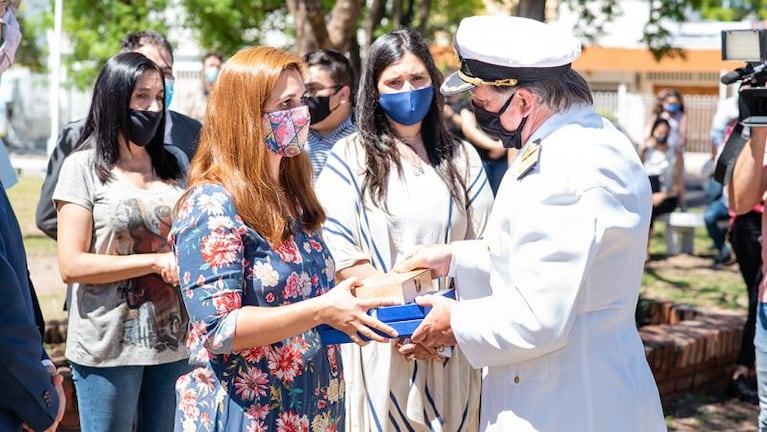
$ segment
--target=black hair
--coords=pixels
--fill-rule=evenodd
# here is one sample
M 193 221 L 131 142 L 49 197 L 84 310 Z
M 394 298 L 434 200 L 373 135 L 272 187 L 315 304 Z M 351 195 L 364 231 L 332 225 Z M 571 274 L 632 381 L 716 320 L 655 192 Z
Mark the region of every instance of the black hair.
M 419 58 L 425 66 L 431 79 L 434 90 L 431 105 L 421 125 L 421 134 L 430 164 L 447 186 L 452 197 L 459 203 L 468 203 L 465 182 L 459 174 L 454 162 L 454 158 L 459 144 L 448 131 L 442 112 L 444 101 L 439 89 L 444 78 L 436 66 L 425 42 L 419 33 L 408 29 L 402 29 L 390 32 L 378 38 L 370 47 L 362 73 L 356 109 L 358 131 L 366 152 L 366 170 L 362 187 L 363 194 L 368 193 L 372 202 L 386 210 L 385 198 L 387 191 L 391 162 L 395 165 L 401 176 L 402 170 L 399 151 L 396 144 L 399 137 L 387 118 L 379 103 L 378 80 L 385 69 L 403 58 L 408 51 Z
M 656 117 L 653 124 L 651 128 L 651 133 L 654 132 L 659 125 L 666 125 L 666 126 L 670 131 L 670 123 L 665 119 L 661 117 Z
M 169 52 L 172 63 L 174 59 L 172 46 L 164 35 L 155 31 L 140 31 L 127 34 L 122 40 L 120 50 L 121 53 L 135 51 L 146 45 L 153 45 L 162 47 Z
M 104 183 L 113 178 L 111 170 L 119 158 L 120 135 L 125 136 L 130 120 L 130 102 L 134 87 L 141 76 L 148 71 L 156 71 L 162 78 L 162 71 L 156 64 L 140 53 L 128 52 L 111 57 L 101 70 L 96 82 L 90 107 L 80 139 L 76 145 L 77 149 L 88 148 L 95 148 L 95 170 L 99 179 Z M 162 179 L 178 179 L 182 174 L 181 166 L 176 158 L 164 148 L 165 116 L 163 115 L 155 135 L 146 147 L 151 159 L 153 170 Z
M 203 55 L 202 59 L 203 61 L 211 57 L 216 58 L 221 62 L 223 63 L 224 59 L 223 60 L 223 55 L 221 52 L 214 50 L 210 50 L 212 51 L 208 51 Z
M 680 107 L 679 112 L 684 114 L 685 110 L 684 99 L 682 93 L 678 89 L 674 88 L 665 88 L 658 93 L 653 111 L 655 114 L 659 114 L 664 111 L 663 107 L 666 98 L 671 97 L 676 97 L 679 101 Z
M 346 85 L 351 89 L 350 98 L 353 99 L 355 93 L 356 83 L 356 78 L 354 69 L 350 60 L 340 52 L 329 49 L 319 49 L 307 53 L 303 56 L 303 60 L 309 67 L 314 66 L 318 66 L 326 68 L 329 72 L 331 79 L 338 85 Z

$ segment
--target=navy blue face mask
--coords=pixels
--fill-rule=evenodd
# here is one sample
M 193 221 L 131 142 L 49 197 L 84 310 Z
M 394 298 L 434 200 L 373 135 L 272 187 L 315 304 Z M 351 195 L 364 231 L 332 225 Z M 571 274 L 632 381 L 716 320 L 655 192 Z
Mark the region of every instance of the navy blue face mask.
M 431 105 L 433 94 L 433 86 L 430 85 L 419 89 L 394 93 L 386 93 L 380 94 L 379 101 L 381 107 L 388 116 L 394 121 L 399 124 L 408 126 L 420 122 L 427 114 Z

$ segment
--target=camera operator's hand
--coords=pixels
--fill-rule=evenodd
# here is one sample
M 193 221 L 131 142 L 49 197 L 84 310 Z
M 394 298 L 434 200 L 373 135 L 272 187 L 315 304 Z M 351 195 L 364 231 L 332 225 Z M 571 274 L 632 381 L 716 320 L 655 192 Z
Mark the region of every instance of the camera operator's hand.
M 743 214 L 749 212 L 757 204 L 762 201 L 764 194 L 767 189 L 767 179 L 765 163 L 765 141 L 767 141 L 767 125 L 752 126 L 749 140 L 739 153 L 735 162 L 728 187 L 730 208 L 737 214 Z

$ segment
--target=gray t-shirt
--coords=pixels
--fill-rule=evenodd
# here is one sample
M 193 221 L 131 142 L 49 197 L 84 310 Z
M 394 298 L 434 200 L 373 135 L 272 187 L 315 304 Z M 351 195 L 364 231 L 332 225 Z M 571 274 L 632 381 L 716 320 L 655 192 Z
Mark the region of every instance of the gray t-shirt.
M 162 364 L 177 361 L 188 357 L 185 347 L 188 318 L 178 289 L 165 283 L 159 275 L 151 274 L 134 279 L 105 284 L 74 284 L 70 308 L 66 350 L 65 354 L 68 359 L 78 364 L 95 367 Z M 93 233 L 90 252 L 95 254 L 124 255 L 171 251 L 167 239 L 172 222 L 172 211 L 185 186 L 184 181 L 158 182 L 148 189 L 135 187 L 116 174 L 113 179 L 104 184 L 97 177 L 94 167 L 94 150 L 75 151 L 64 161 L 52 200 L 77 204 L 91 211 L 93 215 Z M 166 147 L 181 163 L 185 171 L 188 164 L 186 156 L 176 148 Z

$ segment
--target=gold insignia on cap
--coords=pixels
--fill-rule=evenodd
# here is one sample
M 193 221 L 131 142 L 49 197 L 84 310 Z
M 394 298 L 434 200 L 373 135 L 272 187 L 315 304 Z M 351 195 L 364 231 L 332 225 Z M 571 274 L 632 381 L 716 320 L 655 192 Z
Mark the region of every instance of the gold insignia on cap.
M 500 86 L 512 87 L 517 85 L 518 80 L 511 78 L 504 79 L 500 80 L 490 81 L 486 81 L 476 77 L 472 77 L 465 75 L 462 71 L 458 71 L 458 74 L 462 80 L 471 84 L 475 86 L 481 85 Z

